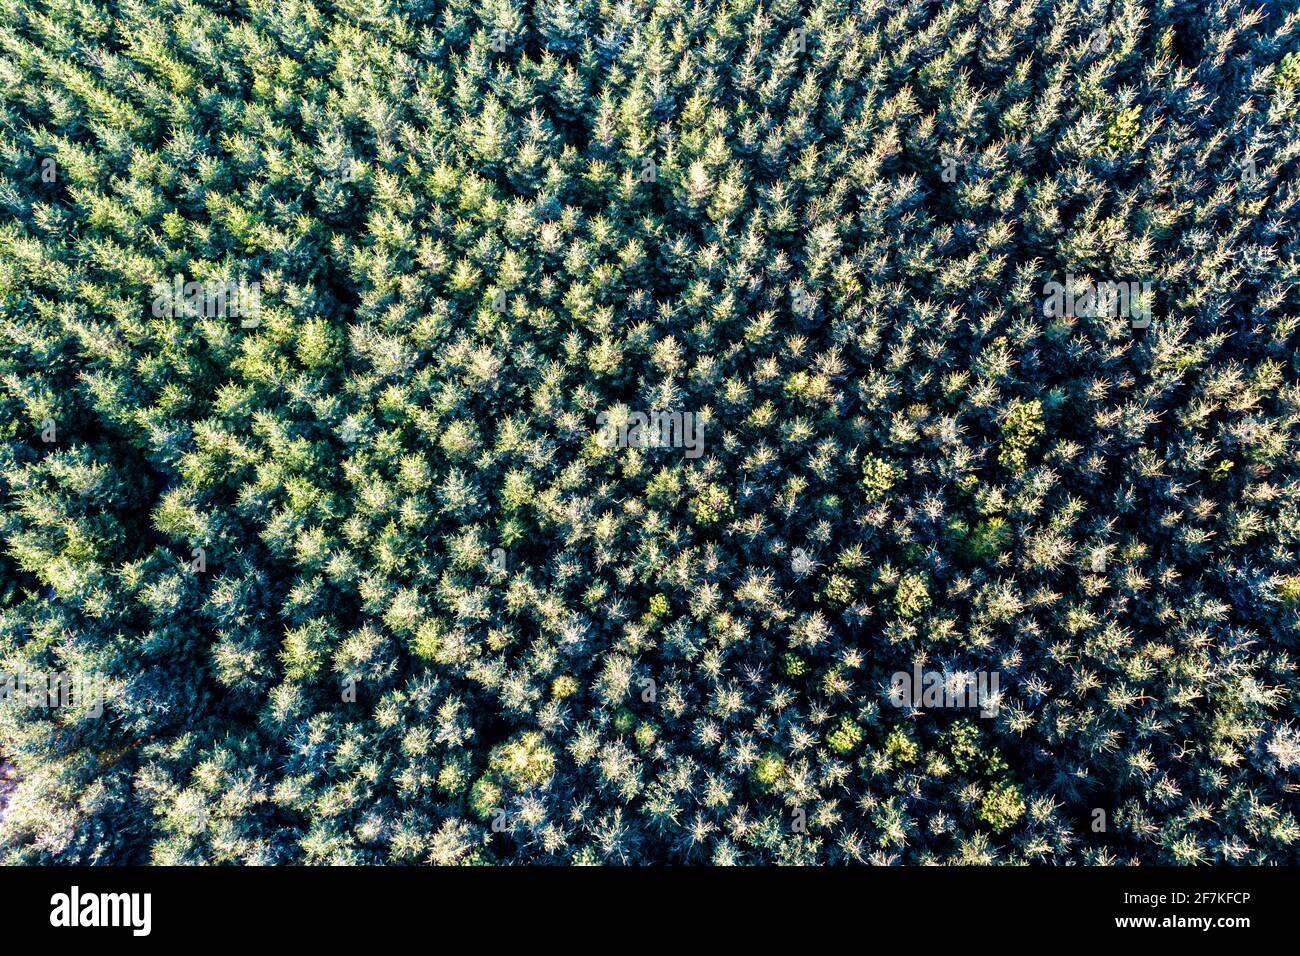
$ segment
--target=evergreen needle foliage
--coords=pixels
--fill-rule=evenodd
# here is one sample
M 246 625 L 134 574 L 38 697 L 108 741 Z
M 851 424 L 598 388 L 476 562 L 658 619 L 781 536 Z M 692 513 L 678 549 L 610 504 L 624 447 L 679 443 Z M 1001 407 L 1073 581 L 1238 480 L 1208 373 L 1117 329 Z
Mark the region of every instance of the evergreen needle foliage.
M 0 0 L 0 671 L 94 676 L 104 708 L 0 703 L 0 747 L 17 783 L 0 822 L 0 858 L 19 863 L 1300 863 L 1300 782 L 1300 286 L 1300 13 L 1272 0 L 534 0 Z M 977 707 L 894 694 L 915 675 L 988 675 Z

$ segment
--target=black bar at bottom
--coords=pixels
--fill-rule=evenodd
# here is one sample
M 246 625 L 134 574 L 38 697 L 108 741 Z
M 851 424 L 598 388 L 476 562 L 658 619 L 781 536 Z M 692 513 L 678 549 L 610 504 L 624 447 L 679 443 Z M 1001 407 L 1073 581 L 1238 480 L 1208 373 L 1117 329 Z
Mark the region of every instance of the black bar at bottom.
M 207 940 L 214 944 L 372 945 L 392 932 L 415 932 L 451 946 L 453 937 L 468 933 L 493 950 L 518 933 L 518 943 L 536 946 L 599 933 L 620 949 L 625 941 L 672 940 L 733 945 L 749 937 L 810 933 L 817 939 L 837 926 L 865 943 L 891 940 L 939 943 L 946 938 L 1050 942 L 1085 938 L 1197 933 L 1219 942 L 1262 929 L 1282 930 L 1292 924 L 1300 875 L 1294 868 L 854 868 L 850 869 L 522 868 L 211 868 L 0 868 L 0 918 L 5 941 L 114 940 L 129 947 Z

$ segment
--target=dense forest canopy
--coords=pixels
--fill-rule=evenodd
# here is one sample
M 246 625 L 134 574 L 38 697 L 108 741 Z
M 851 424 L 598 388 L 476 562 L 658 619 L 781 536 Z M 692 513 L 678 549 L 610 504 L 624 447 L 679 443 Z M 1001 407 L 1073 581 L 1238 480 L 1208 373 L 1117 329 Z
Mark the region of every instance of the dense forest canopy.
M 1300 863 L 1300 547 L 1297 164 L 1300 153 L 1300 13 L 1270 0 L 770 0 L 0 0 L 0 672 L 0 748 L 19 780 L 0 825 L 0 859 L 30 863 Z

